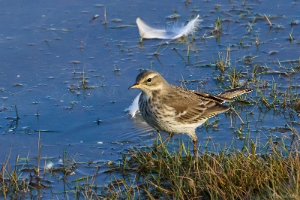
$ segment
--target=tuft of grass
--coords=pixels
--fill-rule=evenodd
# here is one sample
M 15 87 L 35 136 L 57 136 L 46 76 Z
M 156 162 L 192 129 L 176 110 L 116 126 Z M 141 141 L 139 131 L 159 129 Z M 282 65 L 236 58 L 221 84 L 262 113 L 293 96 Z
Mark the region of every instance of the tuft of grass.
M 75 70 L 71 73 L 74 75 L 74 79 L 78 80 L 76 84 L 70 84 L 69 89 L 72 93 L 77 93 L 75 94 L 79 95 L 81 94 L 80 92 L 81 88 L 84 92 L 89 89 L 93 89 L 99 87 L 104 87 L 104 77 L 102 77 L 102 84 L 100 85 L 89 85 L 89 78 L 87 74 L 83 68 L 82 71 L 78 72 L 75 71 Z M 115 72 L 120 70 L 121 69 L 116 69 L 116 66 L 114 70 Z M 95 75 L 95 77 L 98 77 L 100 75 Z M 78 75 L 79 75 L 79 77 L 75 77 Z
M 14 167 L 9 164 L 10 155 L 4 160 L 0 173 L 0 191 L 2 199 L 26 199 L 31 197 L 40 198 L 44 192 L 51 190 L 51 182 L 63 182 L 65 186 L 61 194 L 77 199 L 138 199 L 142 197 L 150 199 L 274 199 L 292 198 L 298 199 L 300 195 L 300 142 L 299 135 L 297 129 L 289 125 L 288 127 L 278 127 L 278 129 L 288 129 L 293 133 L 291 138 L 285 138 L 281 139 L 270 137 L 269 141 L 261 148 L 258 143 L 249 138 L 249 134 L 244 138 L 244 147 L 240 150 L 233 147 L 224 148 L 206 145 L 212 141 L 207 141 L 202 151 L 198 150 L 198 155 L 194 156 L 190 151 L 192 144 L 187 144 L 182 141 L 175 142 L 169 141 L 169 144 L 162 144 L 162 137 L 158 136 L 153 146 L 139 149 L 131 149 L 121 155 L 119 163 L 109 161 L 102 165 L 97 162 L 76 162 L 74 157 L 70 157 L 68 151 L 63 152 L 61 165 L 46 165 L 50 158 L 42 158 L 40 136 L 38 138 L 36 164 L 30 162 L 29 156 L 21 159 L 18 155 Z M 74 177 L 79 165 L 95 167 L 93 173 L 88 175 L 79 173 Z M 96 180 L 101 168 L 102 174 L 109 174 L 99 185 Z M 42 159 L 46 160 L 44 170 L 40 164 Z M 238 131 L 243 132 L 242 127 Z
M 213 59 L 215 58 L 213 57 L 212 56 L 213 62 L 217 68 L 222 74 L 225 72 L 226 68 L 230 67 L 231 63 L 230 65 L 230 54 L 231 50 L 229 46 L 226 49 L 226 56 L 223 56 L 222 52 L 218 52 L 218 56 L 217 60 Z
M 19 157 L 17 157 L 16 161 L 15 166 L 13 166 L 9 164 L 10 156 L 9 154 L 5 159 L 2 165 L 0 173 L 0 192 L 2 195 L 3 199 L 9 199 L 7 198 L 13 199 L 17 199 L 21 197 L 22 197 L 23 193 L 27 193 L 28 192 L 30 187 L 28 183 L 28 180 L 20 178 L 21 174 L 21 173 L 17 168 Z
M 222 24 L 221 23 L 222 21 L 220 17 L 218 17 L 215 22 L 214 27 L 213 33 L 221 33 L 222 31 Z
M 243 150 L 231 149 L 223 149 L 215 153 L 208 151 L 200 152 L 198 157 L 193 156 L 189 150 L 189 144 L 186 146 L 183 142 L 179 142 L 177 150 L 169 149 L 163 145 L 157 149 L 157 142 L 154 148 L 147 152 L 137 149 L 132 151 L 130 155 L 123 156 L 122 162 L 116 171 L 122 172 L 117 175 L 113 174 L 114 178 L 110 183 L 103 187 L 101 196 L 105 198 L 115 199 L 126 198 L 138 198 L 142 196 L 151 199 L 163 198 L 164 199 L 271 199 L 292 198 L 296 199 L 300 197 L 300 166 L 299 139 L 297 134 L 297 139 L 289 149 L 286 146 L 284 141 L 274 144 L 271 138 L 266 145 L 265 152 L 257 152 L 257 144 L 250 139 L 248 144 Z M 115 179 L 120 174 L 122 178 Z

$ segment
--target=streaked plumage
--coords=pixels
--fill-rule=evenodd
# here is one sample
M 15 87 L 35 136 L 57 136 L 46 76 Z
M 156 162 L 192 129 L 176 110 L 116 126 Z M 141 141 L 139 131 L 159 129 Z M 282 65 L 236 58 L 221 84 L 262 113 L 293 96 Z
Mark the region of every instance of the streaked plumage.
M 137 76 L 135 84 L 128 89 L 137 88 L 142 89 L 142 93 L 139 99 L 139 109 L 145 121 L 152 127 L 159 131 L 167 132 L 171 135 L 175 134 L 184 133 L 190 136 L 194 142 L 194 153 L 196 150 L 197 137 L 195 133 L 195 129 L 202 124 L 209 118 L 228 110 L 228 106 L 221 104 L 227 101 L 232 101 L 233 97 L 253 91 L 251 89 L 242 87 L 228 90 L 216 95 L 184 89 L 167 83 L 167 81 L 157 72 L 149 70 L 150 71 L 144 71 Z

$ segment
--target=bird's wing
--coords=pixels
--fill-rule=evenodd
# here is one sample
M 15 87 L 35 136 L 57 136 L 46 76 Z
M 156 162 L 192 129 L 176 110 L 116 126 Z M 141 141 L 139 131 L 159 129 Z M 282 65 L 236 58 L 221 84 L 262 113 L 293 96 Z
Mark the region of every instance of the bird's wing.
M 175 111 L 176 116 L 179 121 L 196 123 L 197 121 L 209 118 L 217 114 L 228 110 L 228 107 L 220 104 L 225 100 L 206 93 L 194 92 L 180 88 L 180 89 L 177 88 L 169 98 L 165 99 L 164 104 L 169 107 L 172 107 Z
M 212 117 L 220 113 L 227 111 L 230 108 L 227 106 L 223 105 L 213 102 L 208 102 L 207 105 L 201 104 L 199 104 L 193 107 L 188 107 L 183 113 L 179 114 L 177 118 L 179 121 L 186 122 L 190 122 L 195 123 L 198 121 Z
M 200 98 L 204 100 L 211 101 L 213 101 L 217 103 L 229 102 L 232 100 L 230 99 L 225 96 L 219 95 L 221 96 L 217 95 L 214 95 L 207 93 L 196 91 L 193 92 Z

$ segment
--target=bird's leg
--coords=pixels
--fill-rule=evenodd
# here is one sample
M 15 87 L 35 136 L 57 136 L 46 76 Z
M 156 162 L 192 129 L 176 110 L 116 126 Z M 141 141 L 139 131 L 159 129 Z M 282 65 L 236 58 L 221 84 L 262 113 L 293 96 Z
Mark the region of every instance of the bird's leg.
M 173 134 L 171 133 L 169 133 L 169 135 L 159 146 L 158 144 L 158 148 L 162 147 L 162 145 L 163 145 L 172 138 Z
M 193 140 L 193 150 L 194 156 L 197 156 L 197 140 Z

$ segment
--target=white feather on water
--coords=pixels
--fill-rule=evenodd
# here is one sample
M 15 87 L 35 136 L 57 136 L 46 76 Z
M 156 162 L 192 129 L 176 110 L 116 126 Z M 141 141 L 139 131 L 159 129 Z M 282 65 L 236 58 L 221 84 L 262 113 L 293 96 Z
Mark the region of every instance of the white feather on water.
M 203 20 L 199 19 L 199 14 L 195 19 L 191 20 L 186 26 L 178 26 L 174 25 L 174 26 L 169 28 L 159 29 L 153 28 L 149 26 L 143 21 L 139 18 L 138 17 L 136 21 L 139 31 L 139 33 L 142 38 L 149 39 L 170 39 L 172 40 L 177 39 L 183 36 L 186 36 L 196 31 L 198 24 Z
M 131 117 L 134 118 L 134 117 L 139 110 L 139 106 L 138 104 L 140 95 L 142 94 L 140 92 L 136 97 L 132 103 L 129 107 L 125 109 L 126 113 L 127 111 Z

